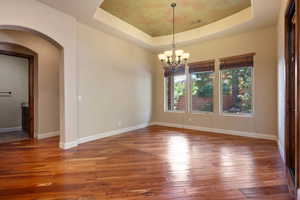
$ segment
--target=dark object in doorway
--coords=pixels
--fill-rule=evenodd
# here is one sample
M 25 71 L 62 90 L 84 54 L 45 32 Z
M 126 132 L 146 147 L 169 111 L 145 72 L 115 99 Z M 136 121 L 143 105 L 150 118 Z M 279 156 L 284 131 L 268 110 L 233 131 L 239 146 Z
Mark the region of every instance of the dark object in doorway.
M 29 106 L 26 104 L 22 104 L 22 130 L 25 132 L 29 133 Z

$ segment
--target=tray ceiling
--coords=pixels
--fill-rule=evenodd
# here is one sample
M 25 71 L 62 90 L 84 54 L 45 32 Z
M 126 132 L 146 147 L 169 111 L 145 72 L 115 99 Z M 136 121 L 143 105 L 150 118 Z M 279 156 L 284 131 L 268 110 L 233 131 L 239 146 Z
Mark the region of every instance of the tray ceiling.
M 174 1 L 170 0 L 104 0 L 100 7 L 111 14 L 132 25 L 153 37 L 168 35 L 172 32 L 172 11 L 170 4 Z M 251 0 L 177 0 L 176 15 L 175 19 L 176 21 L 176 33 L 187 31 L 193 29 L 209 24 L 234 14 L 251 6 Z

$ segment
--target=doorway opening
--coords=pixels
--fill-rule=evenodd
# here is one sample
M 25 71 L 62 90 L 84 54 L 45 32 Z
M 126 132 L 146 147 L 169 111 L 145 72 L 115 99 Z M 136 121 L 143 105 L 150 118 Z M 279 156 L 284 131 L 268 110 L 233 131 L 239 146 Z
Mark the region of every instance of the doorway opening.
M 20 45 L 10 43 L 0 42 L 0 106 L 2 111 L 0 114 L 1 121 L 0 122 L 0 143 L 12 142 L 27 139 L 34 139 L 34 67 L 37 62 L 37 54 L 31 50 Z
M 34 137 L 38 139 L 42 139 L 55 136 L 59 136 L 59 147 L 63 149 L 68 149 L 77 146 L 78 131 L 77 122 L 77 88 L 76 52 L 75 50 L 76 38 L 74 34 L 69 35 L 64 31 L 54 31 L 53 27 L 47 26 L 43 23 L 36 23 L 34 27 L 31 19 L 20 17 L 21 24 L 12 22 L 9 18 L 2 19 L 0 26 L 0 41 L 8 42 L 21 45 L 30 49 L 38 53 L 38 72 L 35 72 L 35 108 Z M 26 33 L 26 37 L 12 33 L 12 31 Z M 57 75 L 49 75 L 53 70 L 53 66 L 56 66 Z M 56 88 L 55 92 L 49 93 L 49 88 Z M 39 69 L 49 66 L 43 72 Z M 44 84 L 40 84 L 40 81 L 48 81 Z M 50 55 L 55 56 L 55 59 L 49 58 Z M 2 34 L 3 31 L 9 31 L 8 33 Z M 74 27 L 65 27 L 68 30 Z M 30 9 L 27 5 L 24 9 Z M 49 21 L 54 20 L 50 16 Z M 55 60 L 55 65 L 51 63 Z M 52 94 L 50 99 L 48 94 Z M 36 42 L 38 37 L 40 41 Z M 48 104 L 54 105 L 54 108 Z M 51 114 L 51 119 L 48 118 Z M 61 27 L 59 24 L 57 27 Z M 49 48 L 45 48 L 47 45 Z

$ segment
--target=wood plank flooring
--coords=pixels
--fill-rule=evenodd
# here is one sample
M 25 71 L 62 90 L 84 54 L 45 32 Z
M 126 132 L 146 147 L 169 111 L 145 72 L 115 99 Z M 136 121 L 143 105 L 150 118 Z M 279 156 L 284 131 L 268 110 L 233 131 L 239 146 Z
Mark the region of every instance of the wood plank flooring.
M 23 131 L 14 131 L 12 132 L 4 132 L 0 133 L 0 144 L 3 143 L 13 142 L 18 141 L 29 139 L 28 133 L 27 133 Z
M 6 200 L 155 200 L 245 200 L 249 199 L 262 200 L 293 200 L 288 192 L 285 170 L 277 148 L 276 142 L 239 137 L 188 130 L 155 126 L 112 137 L 83 144 L 76 148 L 66 151 L 58 149 L 58 138 L 53 138 L 37 141 L 25 141 L 0 145 L 0 200 Z

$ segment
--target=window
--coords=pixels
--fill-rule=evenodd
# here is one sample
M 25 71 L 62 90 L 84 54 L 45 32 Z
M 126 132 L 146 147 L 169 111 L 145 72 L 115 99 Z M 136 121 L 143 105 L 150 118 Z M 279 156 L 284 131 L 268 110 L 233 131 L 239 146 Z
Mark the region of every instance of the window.
M 254 54 L 249 54 L 247 55 L 234 57 L 223 59 L 221 59 L 221 63 L 220 67 L 221 71 L 221 81 L 222 103 L 222 109 L 223 113 L 234 114 L 251 114 L 253 111 L 253 106 L 252 101 L 253 95 L 252 91 L 253 83 L 253 58 Z
M 213 86 L 214 66 L 214 60 L 209 61 L 201 62 L 189 64 L 189 71 L 191 75 L 191 111 L 194 112 L 213 112 Z
M 250 115 L 254 112 L 253 101 L 253 80 L 254 58 L 255 53 L 220 59 L 220 67 L 218 72 L 221 75 L 216 77 L 220 87 L 215 89 L 215 60 L 203 61 L 189 64 L 189 70 L 186 75 L 184 66 L 179 67 L 174 71 L 166 69 L 164 73 L 165 81 L 165 110 L 174 112 L 179 111 L 186 111 L 194 113 L 199 113 L 201 112 L 210 113 L 214 112 L 214 102 L 217 102 L 221 113 L 240 115 Z M 220 101 L 216 101 L 214 93 L 220 92 Z
M 183 66 L 179 68 L 174 72 L 166 70 L 165 72 L 166 84 L 167 88 L 166 95 L 167 102 L 166 100 L 167 105 L 166 106 L 168 111 L 185 111 L 186 109 L 186 79 L 185 70 L 184 66 Z

